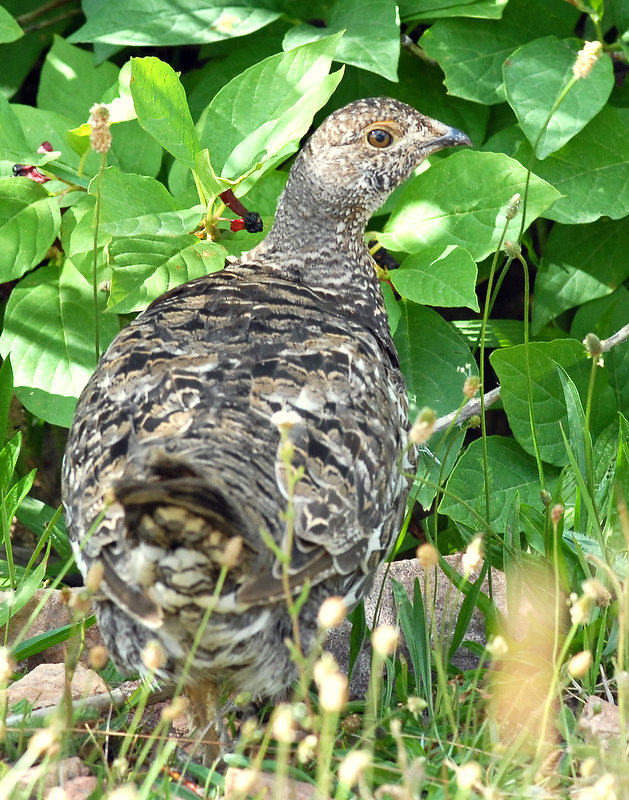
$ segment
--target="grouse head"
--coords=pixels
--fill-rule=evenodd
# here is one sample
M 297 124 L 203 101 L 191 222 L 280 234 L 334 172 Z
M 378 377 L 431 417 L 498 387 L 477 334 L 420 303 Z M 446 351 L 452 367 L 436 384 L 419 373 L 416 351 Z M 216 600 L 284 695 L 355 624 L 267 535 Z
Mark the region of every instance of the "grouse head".
M 386 97 L 358 100 L 332 113 L 313 134 L 303 148 L 293 168 L 291 181 L 299 181 L 302 195 L 305 191 L 317 205 L 319 213 L 326 210 L 338 217 L 347 214 L 360 216 L 365 222 L 395 188 L 408 178 L 416 167 L 429 155 L 439 150 L 452 146 L 472 144 L 463 132 L 424 115 L 403 102 Z

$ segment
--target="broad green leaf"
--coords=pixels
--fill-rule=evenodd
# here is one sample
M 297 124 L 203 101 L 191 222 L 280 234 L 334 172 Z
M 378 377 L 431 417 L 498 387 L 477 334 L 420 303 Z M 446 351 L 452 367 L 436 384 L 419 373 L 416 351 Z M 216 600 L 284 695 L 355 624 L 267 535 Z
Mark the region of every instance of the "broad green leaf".
M 535 460 L 521 449 L 518 443 L 512 439 L 491 435 L 487 440 L 488 462 L 490 526 L 499 534 L 506 533 L 507 522 L 517 493 L 520 501 L 536 508 L 541 507 L 539 478 Z M 448 480 L 444 496 L 439 506 L 439 512 L 477 531 L 485 531 L 487 527 L 482 441 L 478 440 L 471 443 L 458 462 Z
M 392 81 L 397 81 L 397 66 L 399 54 L 399 18 L 395 0 L 336 0 L 330 8 L 325 20 L 326 24 L 324 28 L 311 25 L 302 25 L 290 29 L 284 38 L 283 49 L 287 50 L 326 37 L 332 32 L 345 32 L 336 52 L 335 59 L 380 75 Z
M 581 44 L 577 39 L 559 40 L 553 36 L 535 40 L 517 49 L 504 63 L 503 70 L 505 89 L 508 101 L 515 112 L 522 129 L 535 150 L 537 158 L 543 159 L 560 148 L 581 130 L 603 107 L 607 101 L 614 85 L 614 73 L 611 59 L 605 54 L 599 59 L 586 79 L 577 80 L 555 110 L 555 106 L 565 88 L 573 77 L 572 68 Z
M 0 626 L 5 626 L 9 620 L 19 612 L 33 596 L 41 586 L 45 575 L 46 565 L 45 561 L 41 561 L 26 578 L 12 595 L 10 604 L 5 598 L 0 604 Z
M 7 492 L 12 480 L 17 465 L 17 461 L 22 447 L 22 434 L 19 430 L 0 450 L 0 494 L 3 495 Z
M 446 247 L 455 244 L 468 251 L 474 260 L 479 261 L 494 251 L 498 244 L 506 223 L 505 208 L 516 191 L 524 195 L 527 171 L 518 161 L 500 153 L 486 153 L 475 151 L 460 151 L 442 160 L 410 181 L 397 195 L 397 205 L 379 238 L 385 246 L 394 250 L 417 252 L 428 246 Z M 556 189 L 535 175 L 531 175 L 526 213 L 526 226 L 546 210 L 559 195 Z M 519 214 L 511 223 L 514 238 L 520 226 Z
M 57 511 L 41 501 L 31 497 L 26 497 L 17 510 L 16 515 L 19 521 L 39 538 L 49 529 L 51 520 L 57 519 L 50 532 L 53 547 L 63 562 L 72 559 L 72 549 L 68 539 L 67 531 L 61 515 L 60 519 Z
M 297 150 L 300 138 L 307 132 L 315 112 L 325 104 L 341 79 L 341 73 L 328 74 L 341 33 L 266 59 L 243 72 L 219 91 L 202 115 L 198 124 L 201 146 L 209 149 L 212 166 L 215 172 L 226 178 L 240 178 L 256 161 L 265 162 L 268 168 Z
M 510 0 L 500 20 L 485 20 L 451 19 L 439 20 L 424 33 L 419 41 L 429 56 L 437 61 L 445 73 L 445 82 L 451 94 L 481 103 L 493 104 L 504 101 L 502 65 L 516 48 L 534 39 L 548 35 L 554 35 L 561 38 L 571 36 L 579 13 L 566 3 L 549 4 L 547 0 Z
M 0 44 L 11 42 L 21 38 L 24 34 L 20 26 L 4 7 L 0 6 Z
M 393 285 L 400 295 L 416 303 L 446 307 L 457 307 L 466 306 L 478 312 L 479 310 L 475 289 L 477 273 L 476 265 L 470 254 L 462 248 L 452 245 L 443 249 L 439 247 L 427 247 L 405 259 L 399 269 L 391 270 L 389 276 Z
M 252 0 L 208 0 L 180 0 L 175 4 L 170 0 L 136 0 L 132 5 L 126 0 L 108 0 L 108 2 L 96 5 L 94 11 L 81 28 L 68 38 L 73 42 L 102 42 L 120 45 L 145 46 L 165 46 L 208 43 L 247 35 L 269 24 L 280 16 L 280 11 L 262 8 L 260 3 Z
M 524 339 L 524 326 L 522 320 L 504 319 L 491 319 L 487 321 L 485 332 L 485 341 L 487 346 L 491 348 L 502 347 L 509 347 L 516 344 L 521 344 Z M 467 320 L 454 320 L 450 323 L 459 332 L 472 348 L 476 349 L 480 342 L 482 319 L 469 319 Z
M 61 218 L 57 200 L 49 195 L 43 186 L 26 178 L 0 178 L 0 282 L 11 281 L 21 276 L 40 262 L 53 242 L 60 228 Z
M 193 169 L 196 154 L 200 148 L 196 132 L 188 106 L 184 89 L 177 75 L 169 65 L 155 57 L 131 59 L 131 93 L 140 125 L 149 133 L 169 152 L 186 166 Z
M 592 222 L 602 216 L 619 219 L 629 214 L 629 137 L 625 134 L 629 128 L 629 108 L 617 108 L 607 105 L 585 128 L 558 151 L 541 162 L 536 163 L 534 169 L 537 174 L 557 187 L 563 196 L 543 215 L 549 218 L 567 224 Z M 531 152 L 529 144 L 523 144 L 516 156 L 525 163 L 529 163 Z
M 532 326 L 533 332 L 538 332 L 550 321 L 566 310 L 611 293 L 629 277 L 629 262 L 626 257 L 629 250 L 629 227 L 624 220 L 619 221 L 599 220 L 588 225 L 556 225 L 552 228 L 543 251 L 542 261 L 535 281 Z
M 556 364 L 555 368 L 560 379 L 567 411 L 566 420 L 564 431 L 567 435 L 579 470 L 588 487 L 593 490 L 593 480 L 591 456 L 592 452 L 592 441 L 590 433 L 586 426 L 586 420 L 584 408 L 576 386 L 568 374 L 560 365 Z
M 118 69 L 108 61 L 96 67 L 93 54 L 74 46 L 56 35 L 52 46 L 43 64 L 37 97 L 37 104 L 39 108 L 62 113 L 76 124 L 85 121 L 93 104 L 100 101 L 102 96 L 118 78 Z
M 153 178 L 123 173 L 115 167 L 109 167 L 104 171 L 100 185 L 101 197 L 101 224 L 103 231 L 113 235 L 124 236 L 138 235 L 147 233 L 176 236 L 190 232 L 196 227 L 203 213 L 202 208 L 183 209 L 162 184 Z M 90 193 L 95 195 L 97 182 L 95 179 L 90 185 Z
M 15 106 L 10 105 L 0 92 L 0 177 L 11 177 L 13 165 L 17 163 L 35 166 L 42 166 L 58 158 L 58 152 L 36 153 L 37 148 L 42 141 L 41 132 L 38 144 L 34 148 L 29 144 L 21 125 L 21 121 Z
M 399 4 L 401 18 L 403 22 L 426 19 L 431 20 L 447 17 L 468 17 L 486 19 L 499 19 L 502 15 L 508 0 L 459 0 L 455 3 L 451 0 L 408 0 Z
M 37 416 L 53 424 L 70 427 L 77 398 L 95 367 L 94 340 L 94 312 L 91 286 L 73 265 L 70 259 L 65 259 L 61 273 L 57 267 L 44 267 L 28 275 L 13 289 L 6 307 L 3 333 L 0 339 L 0 352 L 4 358 L 10 355 L 14 372 L 15 392 L 25 407 Z M 101 349 L 105 348 L 119 329 L 116 316 L 99 313 L 99 322 Z M 104 306 L 104 297 L 99 296 L 99 306 Z
M 187 92 L 190 110 L 194 119 L 198 120 L 202 112 L 220 89 L 251 66 L 270 56 L 282 51 L 282 41 L 286 31 L 290 26 L 286 21 L 278 20 L 266 28 L 263 34 L 251 36 L 237 47 L 225 48 L 226 52 L 220 54 L 216 53 L 199 69 L 182 74 L 182 82 Z M 216 45 L 211 49 L 216 50 Z
M 411 407 L 410 414 L 412 419 L 424 405 L 430 407 L 439 415 L 454 411 L 463 399 L 463 386 L 465 378 L 460 369 L 466 369 L 466 365 L 473 365 L 473 359 L 469 349 L 457 332 L 433 310 L 408 301 L 402 300 L 399 304 L 401 315 L 394 338 L 400 359 L 402 370 L 406 379 Z
M 490 357 L 491 363 L 497 374 L 501 385 L 501 399 L 509 421 L 510 428 L 518 442 L 527 453 L 534 454 L 528 398 L 528 382 L 530 379 L 535 431 L 541 457 L 547 463 L 564 466 L 568 461 L 559 422 L 567 432 L 567 410 L 562 386 L 556 370 L 556 364 L 561 365 L 575 382 L 582 396 L 586 395 L 590 371 L 590 363 L 580 342 L 569 339 L 534 343 L 528 345 L 528 370 L 527 363 L 526 344 L 493 352 Z M 597 405 L 592 421 L 593 429 L 598 430 L 610 422 L 614 415 L 614 401 L 604 374 L 599 373 L 596 389 L 597 393 Z
M 211 242 L 199 241 L 195 236 L 184 236 L 170 238 L 146 235 L 139 237 L 128 237 L 114 240 L 109 250 L 113 276 L 108 310 L 118 313 L 128 313 L 140 311 L 160 295 L 180 284 L 223 268 L 227 253 L 221 245 Z

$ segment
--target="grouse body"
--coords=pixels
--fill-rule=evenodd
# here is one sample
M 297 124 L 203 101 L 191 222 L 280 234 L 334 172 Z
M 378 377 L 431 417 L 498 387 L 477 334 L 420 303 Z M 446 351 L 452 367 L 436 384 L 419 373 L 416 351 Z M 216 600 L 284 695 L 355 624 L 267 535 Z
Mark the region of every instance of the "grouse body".
M 353 607 L 394 542 L 405 508 L 412 454 L 407 448 L 408 417 L 406 391 L 372 260 L 363 238 L 368 218 L 428 154 L 448 146 L 470 143 L 465 135 L 391 98 L 357 100 L 329 116 L 305 145 L 294 164 L 267 239 L 223 271 L 182 285 L 162 296 L 117 336 L 101 360 L 78 403 L 64 459 L 63 493 L 70 537 L 83 573 L 96 563 L 103 574 L 95 605 L 103 637 L 120 669 L 142 670 L 142 654 L 149 640 L 159 640 L 166 657 L 157 674 L 167 681 L 178 681 L 185 667 L 188 692 L 195 694 L 225 681 L 228 689 L 268 698 L 284 690 L 297 674 L 284 640 L 292 634 L 282 567 L 268 540 L 290 554 L 288 590 L 295 597 L 309 584 L 309 594 L 299 614 L 300 642 L 306 651 L 314 641 L 319 606 L 329 596 L 340 595 Z

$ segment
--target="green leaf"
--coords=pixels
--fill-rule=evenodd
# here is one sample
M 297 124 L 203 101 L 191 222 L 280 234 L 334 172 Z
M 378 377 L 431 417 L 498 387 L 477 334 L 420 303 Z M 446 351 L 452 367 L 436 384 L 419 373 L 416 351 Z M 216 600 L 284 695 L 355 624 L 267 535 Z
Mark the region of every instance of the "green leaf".
M 501 399 L 514 436 L 525 451 L 534 455 L 529 409 L 527 384 L 530 379 L 535 431 L 541 457 L 546 462 L 560 466 L 567 464 L 567 457 L 560 428 L 560 422 L 567 431 L 567 410 L 562 386 L 556 370 L 556 364 L 562 366 L 576 383 L 582 396 L 586 395 L 590 371 L 590 362 L 585 356 L 583 345 L 575 340 L 557 340 L 549 342 L 529 343 L 528 364 L 531 372 L 527 371 L 526 344 L 491 353 L 490 361 L 498 376 L 501 386 Z M 598 375 L 597 392 L 597 408 L 592 420 L 593 429 L 599 430 L 612 420 L 614 402 L 602 372 Z
M 100 184 L 101 198 L 101 225 L 103 230 L 113 235 L 124 236 L 147 234 L 166 235 L 176 236 L 187 233 L 194 229 L 200 220 L 203 213 L 203 208 L 182 209 L 180 205 L 160 182 L 152 178 L 133 174 L 127 174 L 114 167 L 109 167 L 104 170 Z M 90 193 L 95 195 L 97 190 L 97 180 L 90 183 Z
M 432 436 L 427 445 L 427 450 L 421 450 L 418 456 L 417 478 L 411 493 L 412 497 L 418 501 L 424 509 L 429 510 L 438 490 L 452 470 L 465 439 L 466 428 L 456 426 L 450 431 L 444 431 Z
M 6 282 L 18 278 L 35 266 L 43 259 L 58 233 L 61 222 L 60 211 L 56 199 L 50 196 L 43 185 L 34 182 L 27 178 L 0 178 L 0 282 Z
M 592 222 L 602 216 L 618 219 L 629 215 L 629 137 L 625 134 L 629 127 L 629 108 L 617 108 L 607 105 L 585 128 L 558 151 L 535 166 L 535 173 L 556 186 L 563 196 L 543 215 L 549 218 L 567 224 Z M 524 163 L 529 163 L 531 156 L 531 147 L 527 143 L 522 145 L 516 155 Z
M 629 277 L 629 263 L 625 255 L 629 252 L 629 227 L 625 221 L 600 220 L 588 225 L 555 225 L 549 235 L 535 283 L 532 322 L 532 330 L 537 333 L 550 321 L 566 310 L 611 293 Z
M 200 148 L 195 128 L 188 106 L 185 92 L 178 77 L 172 67 L 155 57 L 131 58 L 131 93 L 140 125 L 150 134 L 171 154 L 189 168 L 193 168 L 196 154 Z
M 26 497 L 16 511 L 17 519 L 40 539 L 49 529 L 51 521 L 59 516 L 57 510 L 32 497 Z M 66 528 L 62 518 L 57 519 L 50 532 L 53 547 L 62 561 L 66 562 L 73 558 L 73 552 L 69 542 Z
M 567 412 L 567 423 L 565 427 L 579 470 L 591 492 L 593 488 L 592 461 L 592 441 L 590 433 L 586 426 L 586 421 L 584 408 L 576 386 L 568 374 L 560 365 L 556 364 L 555 367 L 560 380 Z
M 13 374 L 11 366 L 10 359 L 5 359 L 0 368 L 0 447 L 3 447 L 6 439 L 11 401 L 13 394 Z
M 13 595 L 10 604 L 5 599 L 0 605 L 0 626 L 5 626 L 9 620 L 19 612 L 33 596 L 39 587 L 40 588 L 45 575 L 46 564 L 43 560 L 26 578 Z
M 510 0 L 500 20 L 479 20 L 453 19 L 439 20 L 424 33 L 419 42 L 427 54 L 438 62 L 446 75 L 445 82 L 450 94 L 481 103 L 493 104 L 504 101 L 502 65 L 517 47 L 541 36 L 554 35 L 562 38 L 571 36 L 578 17 L 578 11 L 567 4 L 549 4 L 547 0 Z
M 208 147 L 213 170 L 224 177 L 238 179 L 257 162 L 263 163 L 256 177 L 297 150 L 300 140 L 307 131 L 317 110 L 326 103 L 341 79 L 342 73 L 328 74 L 341 34 L 335 34 L 324 39 L 266 59 L 243 72 L 219 91 L 201 117 L 198 124 L 201 147 Z M 244 185 L 240 192 L 247 191 Z
M 539 477 L 535 460 L 521 449 L 517 442 L 512 439 L 496 436 L 488 436 L 487 441 L 489 479 L 490 519 L 486 522 L 485 487 L 482 440 L 478 440 L 471 443 L 458 462 L 448 480 L 444 496 L 438 508 L 439 512 L 476 531 L 486 530 L 488 522 L 493 529 L 499 532 L 504 531 L 517 492 L 520 501 L 537 508 L 541 506 Z
M 455 410 L 463 398 L 463 384 L 465 379 L 458 368 L 474 362 L 468 347 L 450 325 L 431 309 L 404 300 L 399 303 L 401 317 L 394 338 L 401 364 L 407 383 L 411 407 L 410 414 L 412 419 L 424 405 L 431 408 L 439 415 Z
M 222 269 L 227 253 L 220 244 L 200 240 L 193 236 L 184 236 L 173 238 L 165 238 L 152 235 L 146 235 L 141 237 L 128 237 L 114 240 L 109 249 L 113 274 L 109 310 L 118 313 L 130 313 L 143 310 L 158 296 L 180 284 Z
M 406 0 L 399 4 L 401 18 L 403 22 L 411 20 L 420 20 L 424 19 L 431 20 L 446 17 L 467 17 L 493 19 L 499 19 L 502 15 L 508 0 L 459 0 L 455 3 L 451 0 Z
M 21 38 L 24 34 L 20 26 L 4 7 L 0 6 L 0 44 L 11 42 Z
M 506 223 L 505 208 L 516 191 L 524 195 L 527 171 L 521 163 L 503 154 L 472 151 L 460 151 L 440 161 L 410 181 L 397 195 L 397 204 L 379 239 L 388 249 L 417 252 L 428 246 L 446 247 L 455 243 L 469 252 L 474 260 L 479 261 L 494 251 L 498 244 Z M 556 189 L 536 176 L 531 174 L 526 212 L 526 227 L 549 207 L 558 196 Z M 519 230 L 520 220 L 518 216 L 512 223 L 514 231 Z
M 104 4 L 94 4 L 94 13 L 90 13 L 86 23 L 68 39 L 73 42 L 103 42 L 120 45 L 145 46 L 162 46 L 209 43 L 247 35 L 269 24 L 280 16 L 280 11 L 260 8 L 261 3 L 250 0 L 229 0 L 228 4 L 223 0 L 204 0 L 203 4 L 195 0 L 179 0 L 175 5 L 169 0 L 137 0 L 131 5 L 125 0 L 109 0 Z
M 438 247 L 428 247 L 406 258 L 398 269 L 390 271 L 389 276 L 393 285 L 400 295 L 416 303 L 446 307 L 457 307 L 466 306 L 478 312 L 479 308 L 475 290 L 477 270 L 474 260 L 467 251 L 455 245 L 444 248 Z
M 380 285 L 388 317 L 389 328 L 392 335 L 394 334 L 397 328 L 401 315 L 400 307 L 391 288 L 388 283 L 382 282 Z
M 118 76 L 118 68 L 108 62 L 95 66 L 94 57 L 91 53 L 70 44 L 56 35 L 52 46 L 47 55 L 42 68 L 37 97 L 37 106 L 42 109 L 61 112 L 77 125 L 89 117 L 89 110 L 116 81 Z
M 537 158 L 543 159 L 560 148 L 596 116 L 606 103 L 614 85 L 614 73 L 611 59 L 605 54 L 598 60 L 587 78 L 575 81 L 556 110 L 551 114 L 560 96 L 573 77 L 572 69 L 581 43 L 577 40 L 560 40 L 554 37 L 535 40 L 517 49 L 505 62 L 503 68 L 504 83 L 508 101 L 515 112 L 522 129 L 535 150 Z
M 57 267 L 44 267 L 28 275 L 13 289 L 6 308 L 4 328 L 0 341 L 0 352 L 4 358 L 10 354 L 14 372 L 15 392 L 25 407 L 37 416 L 51 423 L 68 427 L 71 422 L 77 398 L 95 367 L 93 335 L 94 327 L 92 287 L 75 267 L 70 259 L 66 259 L 60 273 Z M 118 331 L 117 318 L 110 315 L 100 314 L 99 319 L 101 345 L 103 350 Z M 104 298 L 99 297 L 99 304 L 104 305 Z
M 30 149 L 19 121 L 7 99 L 0 92 L 0 159 L 15 163 L 23 163 L 22 155 L 26 155 Z
M 284 39 L 283 49 L 287 50 L 326 37 L 332 32 L 345 32 L 336 52 L 336 60 L 343 62 L 380 75 L 391 81 L 397 81 L 397 66 L 400 48 L 399 41 L 399 20 L 397 8 L 394 0 L 336 0 L 331 7 L 325 19 L 326 24 L 324 28 L 311 25 L 300 25 L 289 30 Z

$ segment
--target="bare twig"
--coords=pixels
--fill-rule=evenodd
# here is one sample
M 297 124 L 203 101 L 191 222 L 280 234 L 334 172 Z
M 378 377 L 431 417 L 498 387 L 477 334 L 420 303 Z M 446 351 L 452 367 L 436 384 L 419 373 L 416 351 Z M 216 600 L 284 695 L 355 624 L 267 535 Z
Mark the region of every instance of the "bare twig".
M 474 416 L 480 414 L 481 406 L 481 402 L 480 398 L 473 398 L 465 404 L 459 412 L 452 412 L 444 416 L 437 419 L 433 432 L 436 433 L 447 428 L 455 421 L 460 424 Z M 485 408 L 494 403 L 500 397 L 500 386 L 488 392 L 484 395 Z
M 615 333 L 601 342 L 603 352 L 606 352 L 619 344 L 629 339 L 629 323 Z
M 87 709 L 103 713 L 112 707 L 120 708 L 125 704 L 137 689 L 137 684 L 129 687 L 115 689 L 109 692 L 75 700 L 72 704 L 72 712 L 76 713 Z M 20 727 L 25 720 L 40 719 L 47 717 L 56 710 L 58 706 L 48 706 L 7 717 L 4 723 L 7 729 Z M 152 692 L 147 701 L 147 705 L 152 705 L 168 699 L 172 697 L 172 690 L 165 689 Z
M 74 0 L 53 0 L 37 8 L 30 12 L 25 13 L 16 17 L 16 20 L 22 27 L 33 21 L 39 17 L 43 16 L 50 11 L 61 6 L 67 5 Z

